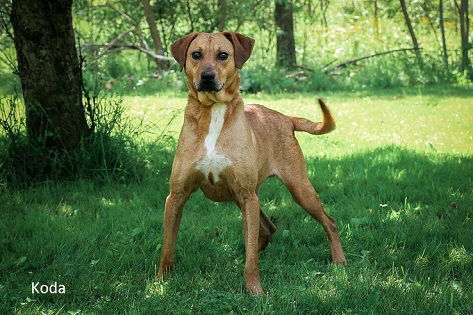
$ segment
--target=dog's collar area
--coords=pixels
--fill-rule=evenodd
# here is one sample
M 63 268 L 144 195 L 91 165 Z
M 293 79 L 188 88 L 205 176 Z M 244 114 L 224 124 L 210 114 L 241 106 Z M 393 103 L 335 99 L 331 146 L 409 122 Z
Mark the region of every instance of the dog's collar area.
M 224 102 L 222 102 L 218 101 L 220 102 L 215 102 L 210 105 L 209 107 L 213 108 L 222 106 L 226 106 L 226 103 Z

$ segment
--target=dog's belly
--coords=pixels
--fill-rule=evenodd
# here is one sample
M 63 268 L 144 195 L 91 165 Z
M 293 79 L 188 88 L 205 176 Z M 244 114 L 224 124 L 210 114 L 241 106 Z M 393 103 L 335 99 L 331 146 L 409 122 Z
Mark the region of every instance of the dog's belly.
M 217 151 L 212 151 L 208 153 L 197 163 L 196 168 L 198 170 L 204 175 L 200 183 L 200 187 L 206 197 L 214 201 L 229 201 L 233 200 L 233 196 L 227 183 L 226 176 L 231 170 L 232 165 L 231 160 L 226 157 L 225 155 L 217 153 Z
M 205 180 L 200 184 L 200 187 L 206 197 L 212 200 L 217 202 L 226 201 L 233 201 L 234 197 L 231 191 L 226 182 L 227 181 L 221 180 L 216 183 L 212 184 Z

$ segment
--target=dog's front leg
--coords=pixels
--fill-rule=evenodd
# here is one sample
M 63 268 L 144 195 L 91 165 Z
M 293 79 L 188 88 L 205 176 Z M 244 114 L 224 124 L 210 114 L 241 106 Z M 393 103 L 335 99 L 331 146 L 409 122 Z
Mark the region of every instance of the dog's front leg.
M 244 275 L 246 283 L 246 287 L 250 294 L 255 295 L 255 296 L 264 293 L 260 283 L 258 263 L 259 241 L 260 217 L 260 205 L 258 197 L 255 193 L 251 195 L 243 197 L 238 201 L 242 206 L 242 216 L 243 220 L 245 237 L 246 259 L 244 271 Z
M 163 224 L 164 232 L 161 254 L 161 260 L 158 271 L 157 276 L 160 279 L 168 275 L 174 266 L 174 258 L 175 246 L 177 239 L 178 231 L 182 215 L 183 208 L 185 203 L 189 197 L 190 193 L 184 192 L 172 192 L 172 190 L 166 199 Z

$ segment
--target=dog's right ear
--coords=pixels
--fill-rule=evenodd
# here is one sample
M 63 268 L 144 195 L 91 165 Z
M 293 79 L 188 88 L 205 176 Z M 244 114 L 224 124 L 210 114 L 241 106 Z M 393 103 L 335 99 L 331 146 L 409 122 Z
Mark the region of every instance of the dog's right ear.
M 234 54 L 235 64 L 236 68 L 241 69 L 244 63 L 248 60 L 251 55 L 254 45 L 255 41 L 253 39 L 236 32 L 224 32 L 223 34 L 232 44 L 234 48 Z
M 192 41 L 197 37 L 199 33 L 198 32 L 194 32 L 192 33 L 187 35 L 174 42 L 171 46 L 171 52 L 175 60 L 179 63 L 180 67 L 180 72 L 185 67 L 187 51 Z

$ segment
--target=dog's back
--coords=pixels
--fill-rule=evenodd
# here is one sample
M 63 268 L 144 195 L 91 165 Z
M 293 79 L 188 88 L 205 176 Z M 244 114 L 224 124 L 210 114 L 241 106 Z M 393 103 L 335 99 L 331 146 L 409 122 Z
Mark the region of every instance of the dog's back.
M 293 131 L 303 131 L 315 135 L 319 135 L 327 133 L 335 129 L 335 121 L 330 111 L 323 101 L 319 99 L 319 103 L 323 114 L 323 122 L 313 122 L 305 118 L 287 116 L 281 113 L 258 104 L 249 104 L 244 107 L 246 117 L 250 123 L 253 130 L 262 137 L 263 142 L 270 143 L 276 143 L 280 146 L 284 147 L 284 142 L 286 138 L 295 139 Z M 268 141 L 272 139 L 278 140 L 273 142 Z

